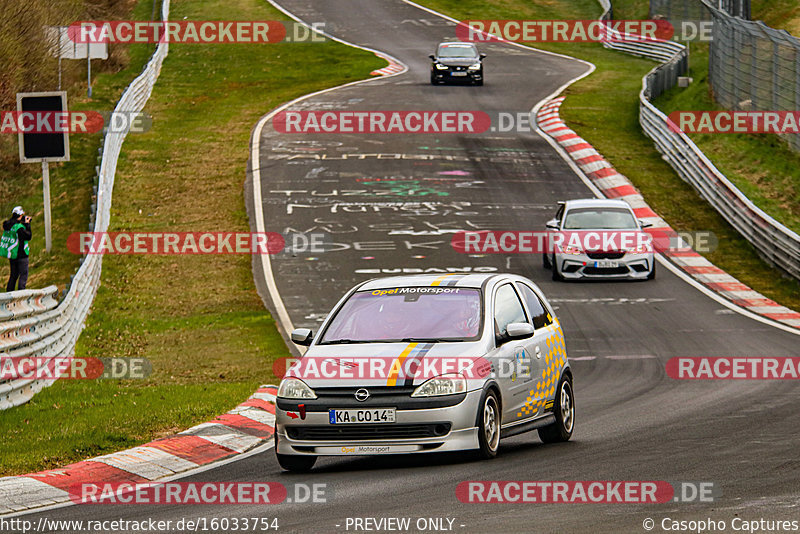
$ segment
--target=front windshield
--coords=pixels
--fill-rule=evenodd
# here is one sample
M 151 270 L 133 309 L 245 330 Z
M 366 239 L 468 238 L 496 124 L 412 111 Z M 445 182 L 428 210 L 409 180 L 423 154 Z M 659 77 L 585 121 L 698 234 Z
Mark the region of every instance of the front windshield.
M 321 343 L 350 343 L 430 340 L 461 341 L 478 339 L 480 333 L 481 315 L 481 293 L 478 289 L 443 287 L 397 287 L 355 293 L 345 302 L 324 333 Z
M 563 228 L 570 230 L 599 229 L 611 229 L 616 230 L 637 229 L 637 223 L 633 215 L 628 209 L 624 208 L 603 207 L 601 208 L 573 208 L 567 212 Z
M 438 50 L 438 57 L 443 58 L 476 58 L 478 55 L 476 48 L 471 45 L 441 45 Z

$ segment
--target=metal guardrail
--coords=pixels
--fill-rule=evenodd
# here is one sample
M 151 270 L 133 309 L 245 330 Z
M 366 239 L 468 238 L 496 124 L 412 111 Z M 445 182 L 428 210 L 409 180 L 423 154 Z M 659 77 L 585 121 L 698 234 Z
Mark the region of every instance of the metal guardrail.
M 678 76 L 684 73 L 686 68 L 686 51 L 682 44 L 666 41 L 648 41 L 645 46 L 635 40 L 626 40 L 624 48 L 613 41 L 603 43 L 606 47 L 657 60 L 661 57 L 669 57 L 666 61 L 649 72 L 644 76 L 640 96 L 640 124 L 645 134 L 653 140 L 658 150 L 683 180 L 687 182 L 743 236 L 754 246 L 762 257 L 795 278 L 800 280 L 800 236 L 761 210 L 719 171 L 690 138 L 676 128 L 671 128 L 666 116 L 652 104 L 651 100 L 676 84 Z M 601 20 L 607 20 L 611 12 L 611 0 L 598 0 L 605 10 Z M 661 47 L 662 54 L 653 53 L 653 49 Z
M 45 367 L 53 370 L 59 361 L 71 357 L 99 285 L 102 266 L 102 255 L 85 255 L 61 303 L 56 306 L 57 287 L 53 286 L 40 290 L 28 290 L 13 292 L 0 296 L 0 358 L 15 357 L 35 357 L 41 371 Z M 116 167 L 123 142 L 128 132 L 128 127 L 123 131 L 107 132 L 104 138 L 100 164 L 96 169 L 96 199 L 92 230 L 96 232 L 106 232 L 109 226 L 111 203 Z M 158 46 L 143 71 L 125 90 L 114 110 L 118 113 L 134 113 L 142 110 L 160 73 L 162 63 L 168 52 L 168 42 L 161 42 Z M 52 384 L 56 379 L 17 378 L 0 381 L 0 411 L 26 402 L 42 389 Z M 168 20 L 170 0 L 163 0 L 161 14 L 164 21 Z

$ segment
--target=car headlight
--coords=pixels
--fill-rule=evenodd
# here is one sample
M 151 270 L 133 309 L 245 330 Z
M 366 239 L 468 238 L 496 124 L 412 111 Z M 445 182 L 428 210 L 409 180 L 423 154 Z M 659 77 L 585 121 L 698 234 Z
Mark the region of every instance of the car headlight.
M 650 244 L 645 243 L 638 246 L 630 247 L 625 249 L 626 253 L 642 254 L 654 252 Z
M 415 389 L 411 396 L 414 397 L 427 397 L 449 395 L 464 393 L 467 389 L 467 385 L 465 377 L 459 373 L 451 373 L 438 376 L 430 379 Z
M 446 66 L 438 63 L 435 64 L 436 69 L 441 70 L 447 70 L 449 67 Z
M 317 397 L 313 390 L 301 380 L 296 378 L 286 378 L 281 381 L 278 390 L 277 397 L 291 399 L 316 399 Z
M 481 67 L 481 63 L 476 63 L 470 66 L 469 65 L 469 70 L 479 70 Z
M 567 246 L 563 247 L 560 247 L 563 254 L 578 255 L 583 254 L 583 250 L 581 248 L 573 246 Z

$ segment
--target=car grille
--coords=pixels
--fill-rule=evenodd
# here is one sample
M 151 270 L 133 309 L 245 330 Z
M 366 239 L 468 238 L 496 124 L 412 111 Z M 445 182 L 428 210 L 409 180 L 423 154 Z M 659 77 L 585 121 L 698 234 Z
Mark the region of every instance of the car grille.
M 315 441 L 370 440 L 405 439 L 428 438 L 445 436 L 451 429 L 451 423 L 432 423 L 430 424 L 384 424 L 378 425 L 312 426 L 286 427 L 287 434 L 291 439 Z
M 604 268 L 592 267 L 588 266 L 584 268 L 583 273 L 587 275 L 619 275 L 628 274 L 629 272 L 628 268 L 623 266 L 618 267 L 614 268 Z
M 621 259 L 625 254 L 625 252 L 617 251 L 599 251 L 597 252 L 587 252 L 587 256 L 591 259 L 598 260 L 608 259 L 609 260 Z
M 414 392 L 416 386 L 366 386 L 364 387 L 338 387 L 316 388 L 314 391 L 319 399 L 334 401 L 338 399 L 345 399 L 350 400 L 354 399 L 355 392 L 360 389 L 368 389 L 371 399 L 377 399 L 390 397 L 409 396 Z

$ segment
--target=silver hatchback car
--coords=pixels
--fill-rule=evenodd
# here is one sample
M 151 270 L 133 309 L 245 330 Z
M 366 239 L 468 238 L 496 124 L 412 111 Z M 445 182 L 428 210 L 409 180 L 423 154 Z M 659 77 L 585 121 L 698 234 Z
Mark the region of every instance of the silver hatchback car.
M 401 276 L 370 280 L 351 289 L 330 313 L 315 336 L 309 329 L 296 329 L 291 335 L 293 342 L 310 348 L 287 372 L 278 389 L 276 412 L 275 449 L 280 466 L 289 471 L 309 471 L 319 455 L 341 456 L 471 451 L 486 459 L 496 456 L 501 438 L 536 429 L 544 442 L 569 441 L 576 420 L 572 381 L 563 332 L 551 307 L 537 286 L 525 277 L 508 274 L 448 274 Z
M 552 270 L 552 279 L 558 281 L 580 279 L 628 279 L 651 280 L 655 278 L 656 272 L 654 248 L 652 240 L 643 230 L 651 225 L 637 219 L 633 210 L 629 204 L 621 200 L 591 198 L 561 202 L 555 217 L 545 224 L 554 237 L 563 237 L 562 244 L 552 246 L 549 253 L 543 253 L 543 266 Z M 551 243 L 557 241 L 551 236 Z

